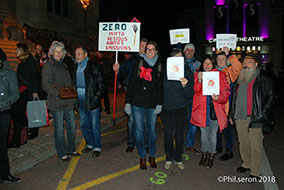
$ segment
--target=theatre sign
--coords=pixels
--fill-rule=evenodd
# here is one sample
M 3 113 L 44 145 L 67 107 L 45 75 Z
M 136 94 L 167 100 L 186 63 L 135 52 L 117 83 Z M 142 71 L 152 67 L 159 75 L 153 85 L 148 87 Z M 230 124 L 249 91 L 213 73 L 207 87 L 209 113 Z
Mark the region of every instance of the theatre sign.
M 259 42 L 263 42 L 264 40 L 264 38 L 262 37 L 237 37 L 237 42 L 254 42 L 258 41 Z M 207 41 L 210 43 L 216 43 L 216 38 L 211 38 Z

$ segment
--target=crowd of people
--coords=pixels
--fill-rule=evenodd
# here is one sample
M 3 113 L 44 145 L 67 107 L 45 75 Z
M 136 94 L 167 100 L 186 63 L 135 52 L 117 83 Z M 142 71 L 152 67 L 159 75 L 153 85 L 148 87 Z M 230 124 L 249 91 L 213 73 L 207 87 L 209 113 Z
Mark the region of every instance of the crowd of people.
M 125 59 L 120 63 L 113 63 L 103 52 L 89 53 L 85 47 L 79 46 L 75 49 L 73 58 L 62 42 L 54 41 L 49 48 L 43 48 L 38 44 L 36 48 L 36 56 L 32 55 L 26 44 L 17 44 L 16 53 L 20 63 L 15 73 L 7 62 L 5 53 L 0 49 L 0 150 L 0 183 L 5 182 L 19 183 L 21 179 L 11 176 L 7 148 L 19 148 L 22 143 L 20 139 L 22 131 L 27 129 L 27 119 L 26 112 L 27 102 L 38 98 L 46 101 L 48 110 L 54 124 L 54 140 L 58 158 L 65 162 L 70 162 L 70 156 L 80 157 L 80 153 L 76 152 L 75 143 L 75 111 L 80 113 L 80 128 L 86 141 L 86 146 L 81 153 L 92 152 L 93 157 L 99 157 L 102 150 L 100 118 L 102 109 L 102 98 L 106 113 L 110 115 L 110 105 L 108 95 L 108 86 L 112 83 L 114 76 L 113 72 L 117 70 L 118 84 L 125 86 L 126 95 L 124 112 L 128 115 L 127 134 L 128 139 L 126 152 L 131 153 L 136 145 L 140 158 L 140 169 L 147 170 L 147 152 L 149 156 L 148 161 L 151 168 L 158 168 L 155 159 L 157 135 L 156 130 L 156 117 L 160 114 L 164 128 L 164 149 L 166 156 L 165 168 L 170 169 L 175 162 L 179 169 L 186 169 L 181 157 L 185 149 L 196 156 L 200 153 L 194 143 L 196 131 L 199 127 L 201 134 L 201 155 L 199 167 L 213 168 L 216 154 L 222 152 L 222 145 L 223 133 L 225 137 L 226 151 L 218 160 L 224 161 L 233 158 L 233 126 L 236 126 L 238 137 L 240 153 L 243 162 L 236 171 L 240 173 L 250 171 L 250 178 L 259 178 L 262 153 L 263 130 L 268 133 L 271 129 L 272 111 L 274 98 L 273 83 L 270 75 L 260 69 L 261 62 L 255 54 L 248 54 L 240 60 L 225 46 L 215 59 L 207 54 L 202 62 L 196 60 L 194 43 L 187 44 L 182 48 L 173 48 L 169 57 L 184 57 L 184 76 L 179 81 L 167 80 L 167 63 L 160 57 L 158 43 L 142 38 L 140 42 L 140 49 L 138 53 L 124 53 Z M 218 72 L 220 89 L 219 94 L 203 95 L 203 72 Z M 74 88 L 76 92 L 76 98 L 61 98 L 60 93 L 62 87 Z M 39 128 L 28 129 L 28 139 L 36 138 L 39 133 Z M 7 145 L 7 135 L 12 122 L 14 133 L 12 142 Z M 64 125 L 67 131 L 67 140 L 64 134 Z
M 140 51 L 136 54 L 125 53 L 125 60 L 120 64 L 115 62 L 112 69 L 118 72 L 118 80 L 123 81 L 127 88 L 125 104 L 125 112 L 129 115 L 128 122 L 128 146 L 126 151 L 131 153 L 136 145 L 140 158 L 140 169 L 147 169 L 146 160 L 146 152 L 149 153 L 149 163 L 152 168 L 158 167 L 155 161 L 156 143 L 157 137 L 155 127 L 157 115 L 161 113 L 161 117 L 164 128 L 164 149 L 166 156 L 165 168 L 170 169 L 175 161 L 179 169 L 185 169 L 182 159 L 184 148 L 193 154 L 200 153 L 194 145 L 194 140 L 197 127 L 201 133 L 201 158 L 198 166 L 212 168 L 214 165 L 215 155 L 222 152 L 222 139 L 225 135 L 226 152 L 218 160 L 225 161 L 233 158 L 232 150 L 234 139 L 232 126 L 236 126 L 241 156 L 243 162 L 236 172 L 241 173 L 250 171 L 249 177 L 256 181 L 260 175 L 262 152 L 263 132 L 269 133 L 273 125 L 273 116 L 272 112 L 274 97 L 273 82 L 271 74 L 261 69 L 261 62 L 256 54 L 249 53 L 240 59 L 225 46 L 215 59 L 209 55 L 205 56 L 202 62 L 196 60 L 194 43 L 186 44 L 182 50 L 179 43 L 177 48 L 173 48 L 170 57 L 184 57 L 184 77 L 179 81 L 167 80 L 167 64 L 160 58 L 158 46 L 156 43 L 143 38 L 140 43 Z M 203 72 L 219 72 L 219 94 L 203 95 Z M 187 134 L 184 132 L 187 125 Z

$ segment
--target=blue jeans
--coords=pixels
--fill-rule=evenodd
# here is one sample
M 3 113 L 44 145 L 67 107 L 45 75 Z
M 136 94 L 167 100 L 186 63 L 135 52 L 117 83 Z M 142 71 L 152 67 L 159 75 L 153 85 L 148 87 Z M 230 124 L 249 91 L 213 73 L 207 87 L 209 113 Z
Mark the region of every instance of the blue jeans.
M 153 113 L 155 112 L 153 108 L 145 108 L 133 106 L 131 106 L 133 116 L 135 125 L 135 137 L 137 149 L 141 158 L 146 158 L 146 154 L 144 138 L 144 119 L 146 116 L 146 126 L 148 130 L 149 142 L 149 156 L 151 157 L 155 157 L 156 149 L 156 140 L 157 138 L 155 128 L 157 115 Z
M 189 106 L 188 122 L 187 138 L 186 139 L 185 146 L 189 148 L 194 146 L 194 139 L 196 132 L 197 127 L 194 125 L 190 123 L 192 111 L 192 103 L 190 107 Z
M 210 122 L 209 126 L 204 127 L 200 127 L 201 133 L 201 151 L 203 152 L 216 153 L 216 148 L 217 136 L 216 134 L 219 127 L 218 124 L 218 120 L 210 120 Z
M 87 144 L 88 148 L 94 149 L 92 150 L 94 151 L 98 151 L 100 152 L 102 147 L 101 144 L 101 137 L 100 118 L 101 108 L 98 108 L 94 110 L 90 111 L 86 111 L 83 109 L 79 108 L 80 118 L 80 127 Z
M 51 111 L 54 123 L 54 131 L 55 147 L 58 154 L 58 157 L 61 158 L 67 154 L 65 153 L 71 153 L 75 152 L 75 137 L 76 133 L 75 128 L 75 118 L 74 111 L 72 110 L 64 110 L 60 111 Z M 67 136 L 67 145 L 66 147 L 66 142 L 64 134 L 64 118 L 66 122 Z
M 134 147 L 135 145 L 135 127 L 134 123 L 133 114 L 132 114 L 128 117 L 127 132 L 127 136 L 128 140 L 127 145 L 131 147 Z M 149 147 L 149 138 L 148 131 L 146 123 L 146 118 L 144 118 L 144 138 L 145 146 L 148 147 Z

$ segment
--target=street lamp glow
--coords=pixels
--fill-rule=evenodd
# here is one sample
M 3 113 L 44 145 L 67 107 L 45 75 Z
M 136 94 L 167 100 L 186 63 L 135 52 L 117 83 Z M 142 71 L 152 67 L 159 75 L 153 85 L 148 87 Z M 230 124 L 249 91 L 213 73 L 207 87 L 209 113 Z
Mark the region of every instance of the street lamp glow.
M 81 3 L 83 8 L 85 9 L 83 10 L 87 10 L 87 9 L 89 5 L 91 0 L 80 0 Z

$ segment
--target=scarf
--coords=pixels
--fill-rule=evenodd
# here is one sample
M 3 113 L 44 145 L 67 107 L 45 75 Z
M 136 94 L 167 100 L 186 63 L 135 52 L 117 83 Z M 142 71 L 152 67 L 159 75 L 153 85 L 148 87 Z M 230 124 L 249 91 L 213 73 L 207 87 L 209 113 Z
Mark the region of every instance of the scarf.
M 255 74 L 253 75 L 249 81 L 245 83 L 245 82 L 240 83 L 238 90 L 236 104 L 236 109 L 234 117 L 236 119 L 246 119 L 247 117 L 247 92 L 248 84 L 254 80 L 259 74 L 260 73 L 259 69 L 257 69 Z
M 188 59 L 186 58 L 185 60 L 189 67 L 192 72 L 194 73 L 195 68 L 194 67 L 195 57 L 190 58 L 192 59 Z
M 142 56 L 147 63 L 152 67 L 154 66 L 158 59 L 158 55 L 157 54 L 152 58 L 148 58 L 146 54 L 145 54 Z
M 226 65 L 222 67 L 217 66 L 217 70 L 220 71 L 221 71 L 228 66 Z

